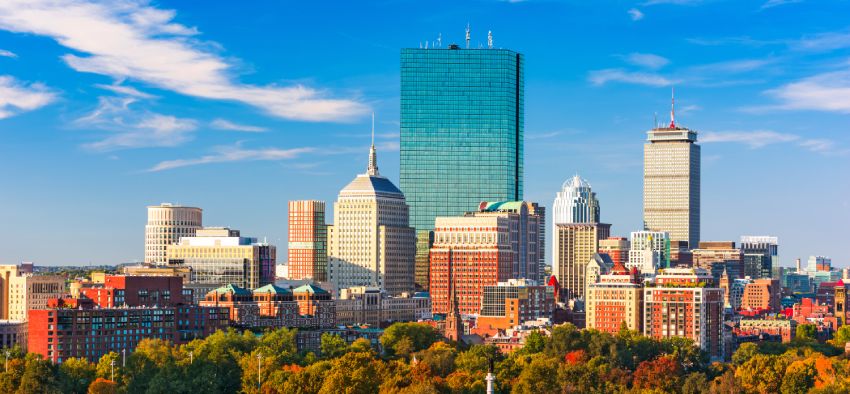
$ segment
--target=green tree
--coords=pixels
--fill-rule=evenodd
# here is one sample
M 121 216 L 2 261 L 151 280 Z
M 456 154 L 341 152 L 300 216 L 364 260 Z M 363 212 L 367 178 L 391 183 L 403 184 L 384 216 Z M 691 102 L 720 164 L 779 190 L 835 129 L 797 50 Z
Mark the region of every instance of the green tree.
M 683 381 L 681 390 L 682 394 L 705 394 L 709 393 L 709 386 L 707 378 L 705 374 L 701 372 L 694 372 L 687 375 Z
M 558 379 L 558 370 L 559 360 L 541 355 L 534 357 L 533 361 L 523 369 L 517 380 L 517 383 L 513 386 L 512 393 L 519 394 L 526 394 L 547 393 L 559 391 Z
M 121 359 L 119 354 L 115 352 L 109 352 L 100 358 L 96 366 L 96 376 L 102 378 L 112 381 L 120 385 L 123 380 L 121 370 Z M 112 374 L 113 370 L 112 362 L 114 361 L 114 379 Z
M 25 371 L 25 362 L 23 358 L 11 358 L 8 362 L 8 370 L 4 370 L 4 372 L 0 373 L 0 392 L 5 393 L 12 393 L 16 391 L 20 385 L 21 379 Z
M 240 358 L 239 363 L 242 371 L 241 376 L 241 392 L 247 394 L 257 394 L 261 392 L 258 383 L 267 382 L 272 373 L 280 369 L 282 365 L 281 361 L 276 354 L 263 348 L 258 348 L 251 353 L 245 354 Z
M 423 350 L 429 347 L 440 338 L 440 334 L 435 327 L 422 323 L 395 323 L 387 328 L 381 336 L 380 341 L 385 353 L 391 356 L 397 353 L 396 344 L 404 338 L 407 338 L 412 346 L 410 353 Z
M 338 393 L 355 394 L 369 394 L 377 392 L 382 381 L 380 370 L 380 361 L 374 359 L 371 354 L 363 352 L 351 352 L 341 357 L 333 362 L 332 367 L 325 378 L 319 393 L 322 394 L 334 394 Z
M 781 394 L 792 394 L 808 392 L 814 386 L 817 373 L 811 360 L 800 360 L 792 363 L 788 366 L 785 372 L 780 389 Z
M 283 386 L 283 390 L 279 390 L 280 393 L 295 394 L 317 394 L 321 389 L 324 383 L 324 379 L 329 373 L 333 365 L 331 361 L 319 361 L 298 372 L 291 375 Z
M 297 348 L 296 341 L 297 329 L 277 328 L 279 329 L 269 330 L 265 331 L 260 338 L 259 346 L 262 350 L 264 354 L 274 354 L 283 361 L 289 363 L 297 361 Z
M 434 375 L 444 378 L 455 370 L 455 359 L 457 355 L 456 349 L 450 345 L 443 342 L 437 342 L 427 349 L 416 354 L 420 364 L 427 366 Z
M 735 376 L 740 382 L 741 386 L 745 391 L 766 394 L 771 394 L 779 392 L 787 362 L 783 357 L 759 354 L 754 356 L 736 369 Z
M 17 391 L 18 394 L 38 394 L 61 393 L 60 388 L 55 376 L 54 368 L 51 362 L 44 359 L 39 355 L 32 354 L 28 354 L 26 358 L 25 367 L 25 372 L 21 378 L 20 385 Z
M 85 394 L 91 384 L 95 379 L 96 375 L 96 367 L 85 359 L 79 358 L 69 358 L 59 365 L 59 384 L 62 392 L 68 394 Z
M 582 338 L 582 334 L 573 324 L 567 323 L 552 327 L 550 339 L 546 341 L 545 352 L 548 356 L 563 359 L 568 352 L 581 349 L 585 349 L 586 345 Z
M 525 342 L 521 351 L 524 354 L 530 355 L 542 352 L 545 348 L 546 344 L 546 336 L 539 331 L 533 331 L 527 335 L 525 339 Z
M 348 345 L 344 339 L 341 336 L 329 333 L 324 333 L 321 337 L 320 350 L 323 358 L 330 359 L 340 357 L 348 351 Z
M 749 342 L 740 345 L 738 349 L 734 353 L 731 358 L 733 363 L 736 365 L 742 365 L 750 359 L 757 354 L 759 354 L 758 347 L 755 343 Z
M 850 325 L 843 325 L 836 331 L 830 343 L 835 346 L 840 348 L 843 351 L 845 344 L 850 341 Z
M 797 326 L 795 333 L 795 339 L 799 341 L 811 340 L 815 340 L 817 335 L 817 327 L 813 324 L 808 323 L 806 324 L 801 324 Z
M 472 373 L 486 373 L 489 368 L 490 362 L 497 363 L 503 358 L 498 348 L 493 345 L 472 345 L 470 349 L 457 355 L 455 359 L 456 369 Z
M 371 342 L 365 338 L 358 338 L 350 346 L 349 350 L 353 352 L 366 353 L 374 353 L 374 349 Z

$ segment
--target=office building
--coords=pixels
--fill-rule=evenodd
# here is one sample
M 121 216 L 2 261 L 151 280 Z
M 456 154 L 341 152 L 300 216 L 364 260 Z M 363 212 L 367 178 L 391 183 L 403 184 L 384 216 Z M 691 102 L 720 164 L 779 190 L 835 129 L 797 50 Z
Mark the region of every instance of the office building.
M 105 275 L 104 281 L 80 288 L 78 298 L 90 299 L 98 306 L 104 308 L 154 306 L 167 306 L 190 305 L 194 302 L 192 290 L 183 287 L 183 278 L 179 276 L 141 276 L 119 275 Z
M 628 261 L 630 246 L 629 240 L 624 237 L 609 237 L 599 241 L 599 248 L 598 252 L 601 254 L 607 254 L 615 264 L 619 263 L 625 266 Z
M 812 273 L 818 271 L 832 271 L 832 263 L 831 258 L 823 256 L 809 256 L 807 263 L 806 272 Z
M 630 243 L 629 262 L 626 267 L 630 269 L 634 266 L 640 270 L 641 262 L 632 262 L 631 259 L 634 251 L 652 250 L 658 252 L 659 263 L 656 268 L 665 268 L 670 267 L 671 247 L 671 242 L 669 233 L 662 231 L 638 231 L 630 233 Z
M 759 278 L 753 280 L 745 285 L 741 301 L 740 309 L 760 313 L 774 313 L 779 311 L 781 307 L 780 303 L 782 296 L 779 281 L 771 278 Z
M 669 232 L 671 241 L 687 241 L 691 248 L 700 241 L 700 146 L 696 144 L 697 132 L 676 125 L 671 107 L 671 121 L 668 127 L 659 127 L 648 132 L 648 141 L 644 147 L 644 189 L 643 200 L 644 226 L 646 230 Z
M 600 223 L 600 208 L 599 203 L 596 197 L 596 193 L 592 192 L 590 184 L 578 175 L 563 183 L 561 191 L 557 192 L 553 205 L 553 225 L 577 223 Z
M 457 295 L 458 312 L 462 314 L 477 314 L 480 309 L 480 300 L 484 286 L 494 285 L 512 278 L 514 263 L 514 251 L 510 234 L 510 218 L 503 216 L 462 216 L 458 217 L 437 217 L 434 232 L 434 243 L 430 252 L 430 292 L 432 299 L 432 308 L 434 313 L 444 314 L 449 312 L 451 297 L 449 288 L 454 287 Z
M 587 264 L 598 251 L 600 240 L 607 239 L 610 235 L 610 224 L 596 223 L 584 223 L 580 224 L 556 224 L 553 236 L 553 273 L 564 290 L 567 299 L 583 298 L 586 286 L 586 275 L 585 271 Z
M 428 237 L 428 232 L 434 228 L 436 216 L 458 216 L 475 209 L 481 201 L 519 201 L 523 199 L 524 60 L 522 55 L 511 50 L 491 48 L 471 49 L 452 44 L 446 47 L 401 49 L 400 186 L 410 205 L 410 225 L 416 229 L 418 238 Z
M 309 279 L 322 282 L 327 280 L 327 227 L 325 221 L 325 203 L 321 201 L 308 200 L 304 201 L 289 201 L 288 241 L 288 279 Z
M 722 289 L 710 285 L 713 278 L 706 270 L 699 268 L 667 268 L 657 275 L 655 285 L 644 287 L 644 318 L 643 329 L 644 335 L 655 338 L 685 337 L 693 340 L 697 346 L 704 350 L 714 359 L 722 357 L 723 311 L 724 298 Z
M 742 250 L 735 247 L 735 242 L 731 241 L 718 241 L 716 242 L 700 242 L 698 249 L 692 250 L 693 260 L 693 267 L 707 269 L 715 279 L 714 284 L 718 282 L 725 269 L 732 278 L 744 278 L 743 255 Z
M 376 327 L 384 327 L 396 322 L 413 322 L 421 320 L 429 320 L 433 318 L 431 300 L 427 293 L 417 293 L 411 294 L 407 293 L 394 297 L 375 287 L 360 286 L 341 290 L 340 295 L 335 301 L 336 307 L 336 325 L 361 325 L 366 324 Z
M 28 273 L 9 277 L 8 310 L 8 319 L 19 321 L 26 321 L 28 310 L 47 309 L 48 299 L 62 297 L 66 293 L 65 278 L 57 275 L 36 275 Z
M 768 278 L 772 277 L 774 267 L 779 267 L 778 246 L 778 238 L 770 236 L 741 236 L 740 247 L 743 254 L 744 276 L 749 276 L 753 278 Z
M 16 346 L 19 346 L 25 352 L 27 348 L 27 322 L 16 320 L 0 320 L 0 348 L 5 349 L 11 349 Z
M 521 201 L 505 201 L 501 202 L 480 202 L 478 212 L 468 212 L 465 216 L 497 216 L 509 218 L 510 240 L 513 257 L 512 277 L 529 279 L 535 281 L 542 281 L 542 274 L 539 270 L 541 263 L 545 263 L 544 256 L 544 246 L 541 242 L 541 233 L 545 232 L 545 214 L 537 203 Z
M 641 331 L 642 327 L 642 304 L 643 290 L 640 277 L 636 270 L 632 271 L 628 270 L 622 262 L 615 262 L 613 267 L 609 273 L 602 274 L 599 281 L 588 285 L 585 308 L 587 328 L 613 333 L 619 332 L 624 322 L 630 330 Z
M 170 267 L 189 267 L 191 271 L 191 280 L 184 286 L 193 289 L 196 300 L 201 299 L 207 292 L 224 285 L 232 283 L 243 287 L 254 288 L 273 283 L 275 278 L 276 246 L 263 242 L 258 242 L 256 238 L 241 236 L 239 230 L 222 227 L 209 227 L 197 230 L 196 236 L 183 237 L 178 244 L 167 246 L 167 260 Z
M 388 179 L 379 173 L 374 142 L 371 147 L 366 173 L 357 175 L 354 180 L 342 189 L 334 206 L 334 225 L 328 226 L 329 258 L 328 278 L 337 293 L 340 289 L 359 286 L 377 287 L 393 295 L 414 291 L 415 265 L 415 236 L 413 228 L 409 226 L 409 209 L 403 193 Z
M 163 203 L 159 205 L 147 207 L 148 220 L 145 229 L 145 263 L 164 263 L 167 259 L 167 246 L 178 243 L 181 237 L 193 237 L 202 226 L 202 209 L 198 208 Z
M 253 290 L 249 290 L 233 285 L 228 285 L 215 289 L 204 296 L 203 300 L 199 302 L 199 306 L 226 308 L 232 323 L 243 328 L 268 328 L 287 327 L 305 329 L 335 328 L 336 323 L 335 304 L 333 300 L 327 297 L 320 300 L 316 299 L 311 292 L 312 288 L 306 287 L 287 289 L 270 284 Z M 296 298 L 301 299 L 302 304 L 307 299 L 313 299 L 310 308 L 306 308 L 310 313 L 302 313 L 302 308 Z
M 485 336 L 495 336 L 500 331 L 504 331 L 537 319 L 551 319 L 555 304 L 554 288 L 540 284 L 531 280 L 521 279 L 511 279 L 506 282 L 501 282 L 496 285 L 488 285 L 483 288 L 480 311 L 476 323 L 476 327 L 473 333 Z

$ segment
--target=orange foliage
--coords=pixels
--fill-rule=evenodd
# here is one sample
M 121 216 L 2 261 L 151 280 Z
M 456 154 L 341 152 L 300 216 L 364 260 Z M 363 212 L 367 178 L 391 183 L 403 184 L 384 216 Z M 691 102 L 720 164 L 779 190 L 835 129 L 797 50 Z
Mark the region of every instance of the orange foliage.
M 587 357 L 586 351 L 582 349 L 578 350 L 572 351 L 565 355 L 565 362 L 568 364 L 575 364 L 586 361 Z

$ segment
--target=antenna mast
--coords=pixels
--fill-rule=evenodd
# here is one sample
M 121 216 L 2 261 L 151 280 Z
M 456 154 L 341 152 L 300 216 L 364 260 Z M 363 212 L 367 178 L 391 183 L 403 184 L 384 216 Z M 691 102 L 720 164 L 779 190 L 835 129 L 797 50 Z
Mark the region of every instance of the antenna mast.
M 493 48 L 493 40 L 492 31 L 488 31 L 488 48 L 491 49 Z
M 671 87 L 671 113 L 670 111 L 671 122 L 669 127 L 672 129 L 676 128 L 675 122 L 674 105 L 675 104 L 674 97 L 674 89 L 675 88 Z
M 469 49 L 470 39 L 470 26 L 468 22 L 465 33 L 466 44 L 466 48 Z

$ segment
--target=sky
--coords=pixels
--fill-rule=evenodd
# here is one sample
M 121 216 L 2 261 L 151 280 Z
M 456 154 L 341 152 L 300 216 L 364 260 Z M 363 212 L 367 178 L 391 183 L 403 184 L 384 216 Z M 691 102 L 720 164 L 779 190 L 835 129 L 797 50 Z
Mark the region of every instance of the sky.
M 625 236 L 641 228 L 643 146 L 648 128 L 669 118 L 671 89 L 675 87 L 677 123 L 698 131 L 702 152 L 702 240 L 739 240 L 741 235 L 778 235 L 782 265 L 791 266 L 796 257 L 830 255 L 836 267 L 850 266 L 847 225 L 850 221 L 850 33 L 849 1 L 782 0 L 517 1 L 234 2 L 42 0 L 3 0 L 0 11 L 0 264 L 34 261 L 37 265 L 115 264 L 142 260 L 146 206 L 166 202 L 203 207 L 205 226 L 228 226 L 278 245 L 280 262 L 285 260 L 287 201 L 300 198 L 334 202 L 338 191 L 366 168 L 372 111 L 376 117 L 376 142 L 381 173 L 399 183 L 399 49 L 430 44 L 441 35 L 443 44 L 463 42 L 465 25 L 471 26 L 472 46 L 484 45 L 491 30 L 495 45 L 525 54 L 525 199 L 550 206 L 562 183 L 576 173 L 589 180 L 600 201 L 602 221 L 612 223 L 612 234 Z

